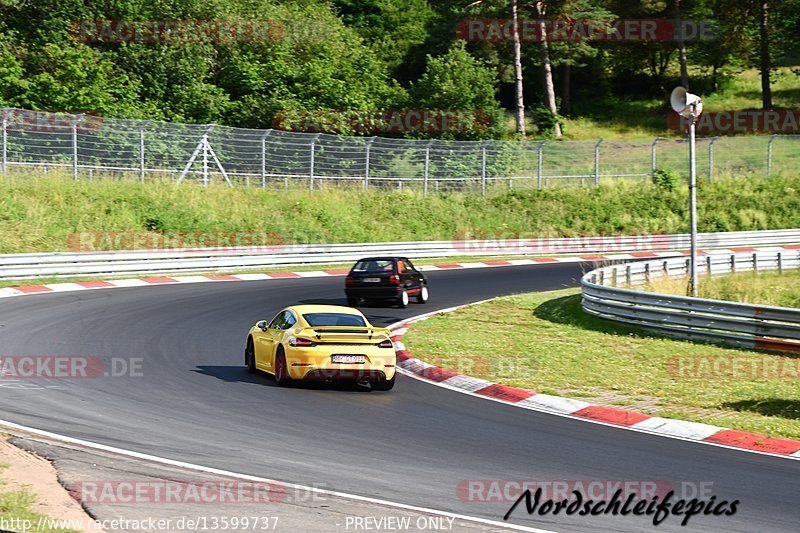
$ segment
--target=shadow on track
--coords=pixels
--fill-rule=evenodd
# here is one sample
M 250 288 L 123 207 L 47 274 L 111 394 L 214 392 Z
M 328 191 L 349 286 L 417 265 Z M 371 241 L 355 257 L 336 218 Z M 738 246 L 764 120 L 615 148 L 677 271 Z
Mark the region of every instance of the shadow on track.
M 201 365 L 191 371 L 199 374 L 214 377 L 223 381 L 230 383 L 238 382 L 259 384 L 271 387 L 279 387 L 272 376 L 266 373 L 260 371 L 255 374 L 251 374 L 245 366 L 215 365 Z M 300 388 L 314 390 L 335 390 L 365 392 L 371 392 L 370 387 L 349 382 L 333 383 L 317 382 L 313 381 L 301 382 L 296 381 L 287 387 L 292 388 Z

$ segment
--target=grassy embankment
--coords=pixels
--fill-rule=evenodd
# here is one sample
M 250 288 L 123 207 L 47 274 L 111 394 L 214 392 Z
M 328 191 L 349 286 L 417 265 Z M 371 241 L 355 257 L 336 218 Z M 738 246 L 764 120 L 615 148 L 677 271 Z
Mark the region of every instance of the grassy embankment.
M 658 338 L 587 315 L 581 311 L 579 290 L 569 289 L 555 292 L 514 295 L 419 322 L 403 339 L 410 352 L 423 360 L 493 381 L 546 393 L 583 399 L 592 403 L 620 406 L 660 416 L 688 420 L 789 438 L 800 438 L 800 358 Z
M 412 192 L 322 190 L 311 194 L 304 191 L 274 192 L 213 186 L 206 189 L 197 186 L 119 181 L 81 181 L 36 175 L 0 179 L 0 253 L 67 251 L 79 232 L 133 232 L 140 240 L 106 238 L 94 241 L 99 249 L 127 248 L 134 244 L 149 248 L 153 243 L 148 237 L 174 239 L 186 246 L 201 245 L 363 242 L 407 240 L 446 240 L 463 238 L 532 236 L 591 235 L 686 232 L 687 225 L 687 193 L 684 187 L 670 193 L 643 182 L 610 184 L 595 188 L 570 188 L 535 190 L 500 191 L 484 198 L 474 194 L 455 193 L 425 196 Z M 702 182 L 699 194 L 699 230 L 704 231 L 727 231 L 800 227 L 800 174 L 770 179 L 721 179 L 712 183 Z

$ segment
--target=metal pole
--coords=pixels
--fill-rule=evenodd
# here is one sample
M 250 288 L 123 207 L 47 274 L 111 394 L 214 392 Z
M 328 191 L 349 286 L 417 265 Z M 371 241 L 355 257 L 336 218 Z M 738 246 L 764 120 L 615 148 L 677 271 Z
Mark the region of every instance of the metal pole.
M 144 183 L 145 175 L 145 149 L 144 126 L 140 125 L 139 130 L 139 153 L 140 181 Z
M 7 171 L 7 121 L 9 112 L 7 110 L 2 117 L 2 156 L 2 172 L 4 176 Z
M 77 119 L 72 122 L 72 147 L 73 169 L 73 180 L 78 180 L 78 149 L 77 126 L 80 121 L 81 121 L 82 117 L 80 115 Z
M 423 177 L 423 195 L 427 197 L 428 189 L 429 170 L 430 152 L 430 148 L 433 142 L 432 140 L 426 144 L 425 151 L 425 155 Z
M 537 183 L 538 189 L 542 189 L 542 171 L 543 149 L 544 145 L 546 141 L 541 141 L 538 147 L 538 152 L 537 175 Z
M 772 167 L 772 144 L 776 137 L 776 134 L 772 134 L 768 142 L 767 165 L 767 177 L 771 179 Z
M 208 169 L 208 139 L 207 134 L 204 134 L 202 138 L 202 152 L 203 182 L 205 187 L 208 187 L 209 180 Z
M 364 190 L 368 190 L 369 186 L 370 157 L 371 147 L 372 143 L 375 141 L 376 137 L 372 137 L 367 140 L 366 144 L 365 161 L 365 170 L 364 181 L 363 186 Z
M 713 179 L 713 170 L 714 166 L 713 157 L 713 145 L 717 138 L 718 137 L 714 137 L 710 139 L 709 146 L 709 159 L 708 180 L 710 183 Z
M 315 158 L 315 148 L 316 142 L 320 134 L 316 134 L 311 143 L 310 148 L 310 164 L 309 187 L 309 191 L 313 191 L 314 185 L 314 180 Z
M 692 115 L 692 120 L 689 127 L 690 143 L 690 181 L 689 185 L 690 197 L 690 225 L 691 243 L 690 272 L 691 294 L 694 298 L 698 296 L 697 261 L 697 231 L 696 208 L 696 165 L 695 142 L 695 126 L 697 117 Z
M 486 141 L 482 143 L 481 152 L 481 196 L 484 197 L 486 193 Z
M 651 146 L 651 175 L 654 179 L 656 170 L 656 146 L 661 139 L 660 137 L 656 137 Z
M 599 172 L 599 166 L 600 146 L 603 141 L 602 137 L 595 145 L 594 173 L 594 185 L 599 188 L 599 179 L 600 181 Z
M 261 166 L 260 170 L 261 174 L 261 188 L 264 189 L 266 188 L 266 138 L 272 133 L 273 129 L 268 129 L 265 134 L 261 138 Z

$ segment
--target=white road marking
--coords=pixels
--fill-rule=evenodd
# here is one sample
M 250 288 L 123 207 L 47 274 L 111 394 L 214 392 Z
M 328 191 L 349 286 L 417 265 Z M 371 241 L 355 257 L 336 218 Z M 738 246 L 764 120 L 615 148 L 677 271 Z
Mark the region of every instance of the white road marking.
M 18 432 L 35 435 L 63 442 L 134 458 L 186 469 L 261 483 L 282 485 L 294 489 L 368 503 L 386 506 L 421 513 L 436 515 L 501 528 L 534 533 L 557 533 L 552 531 L 513 524 L 434 509 L 395 502 L 386 500 L 308 486 L 234 472 L 160 457 L 74 438 L 13 423 L 0 419 L 0 426 Z

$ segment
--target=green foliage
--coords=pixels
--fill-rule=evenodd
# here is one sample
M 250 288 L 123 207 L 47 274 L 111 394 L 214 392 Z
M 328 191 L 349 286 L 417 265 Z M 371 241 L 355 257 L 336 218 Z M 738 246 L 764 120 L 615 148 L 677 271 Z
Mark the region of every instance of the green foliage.
M 462 41 L 457 41 L 447 53 L 439 57 L 428 56 L 427 67 L 420 80 L 413 86 L 412 92 L 423 109 L 454 110 L 464 112 L 465 117 L 474 112 L 476 124 L 473 130 L 460 137 L 485 138 L 490 137 L 486 128 L 481 123 L 482 112 L 490 114 L 493 118 L 498 109 L 495 97 L 494 74 L 492 70 L 470 55 Z
M 149 2 L 125 0 L 7 0 L 0 2 L 0 105 L 55 110 L 87 111 L 104 115 L 221 124 L 258 128 L 271 127 L 281 112 L 302 110 L 369 111 L 396 109 L 451 109 L 495 112 L 514 108 L 514 76 L 512 46 L 508 39 L 462 43 L 457 28 L 463 29 L 466 19 L 509 19 L 511 0 L 437 0 L 176 0 Z M 570 136 L 587 138 L 613 135 L 664 134 L 664 99 L 678 78 L 677 42 L 640 42 L 550 41 L 549 53 L 561 121 Z M 681 0 L 680 7 L 683 19 L 709 21 L 714 29 L 714 39 L 687 42 L 691 86 L 703 93 L 708 110 L 758 107 L 762 88 L 757 79 L 740 83 L 742 70 L 759 67 L 761 3 L 751 0 Z M 205 39 L 200 42 L 86 42 L 75 35 L 82 21 L 269 21 L 269 36 L 259 39 Z M 769 1 L 768 43 L 775 107 L 792 108 L 798 104 L 797 75 L 786 76 L 800 55 L 796 32 L 800 18 L 800 0 Z M 617 18 L 674 19 L 675 1 L 548 0 L 542 3 L 547 19 L 607 21 Z M 543 101 L 541 45 L 533 40 L 522 40 L 524 99 L 541 137 L 550 135 L 553 118 L 539 112 L 538 103 Z M 436 136 L 463 139 L 497 138 L 514 139 L 511 121 L 499 120 L 489 129 L 479 120 L 462 132 Z M 520 18 L 534 19 L 536 3 L 519 2 Z M 332 127 L 330 133 L 355 134 L 353 126 Z M 773 65 L 787 66 L 780 72 Z
M 653 183 L 659 188 L 667 192 L 672 192 L 676 190 L 680 184 L 681 179 L 676 171 L 670 168 L 657 168 L 653 174 L 652 179 Z
M 553 136 L 556 124 L 561 124 L 563 129 L 563 117 L 553 114 L 549 108 L 544 105 L 539 105 L 532 107 L 529 111 L 529 113 L 534 122 L 541 137 L 550 138 Z

